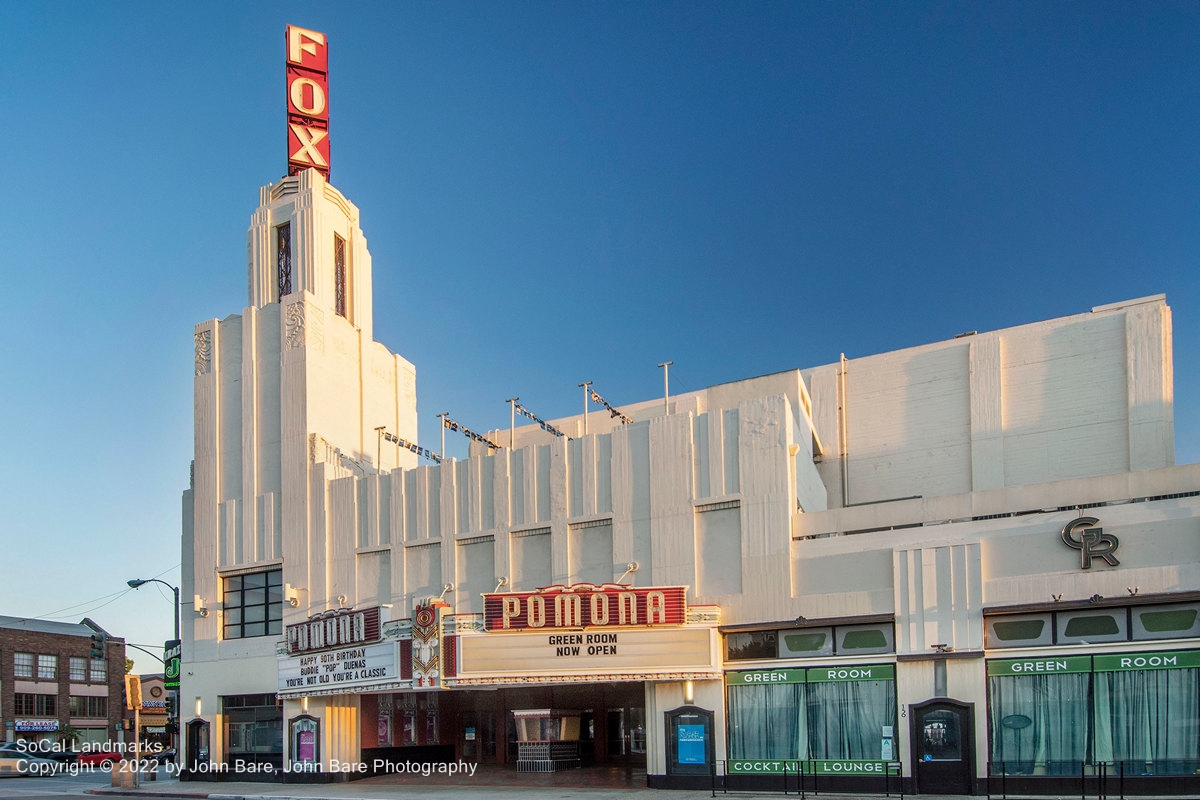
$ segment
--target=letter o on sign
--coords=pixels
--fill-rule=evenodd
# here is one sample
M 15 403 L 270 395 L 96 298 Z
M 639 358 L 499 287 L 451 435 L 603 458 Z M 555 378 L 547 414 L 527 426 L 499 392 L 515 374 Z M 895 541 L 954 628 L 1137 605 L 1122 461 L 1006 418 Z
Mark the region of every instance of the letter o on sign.
M 326 96 L 322 87 L 311 78 L 299 77 L 292 81 L 290 88 L 290 99 L 296 110 L 305 115 L 318 116 L 324 113 L 326 106 Z M 311 87 L 311 103 L 305 103 L 305 87 Z

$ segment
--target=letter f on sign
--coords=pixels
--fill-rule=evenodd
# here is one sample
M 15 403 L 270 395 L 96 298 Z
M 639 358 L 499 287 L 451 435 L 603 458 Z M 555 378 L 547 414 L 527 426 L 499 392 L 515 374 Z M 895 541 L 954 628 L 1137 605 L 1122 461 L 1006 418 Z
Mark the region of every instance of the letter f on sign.
M 323 33 L 292 26 L 288 26 L 288 61 L 298 65 L 306 66 L 323 71 L 327 68 L 326 64 L 305 64 L 304 60 L 306 55 L 319 58 L 318 47 L 324 48 L 326 41 Z

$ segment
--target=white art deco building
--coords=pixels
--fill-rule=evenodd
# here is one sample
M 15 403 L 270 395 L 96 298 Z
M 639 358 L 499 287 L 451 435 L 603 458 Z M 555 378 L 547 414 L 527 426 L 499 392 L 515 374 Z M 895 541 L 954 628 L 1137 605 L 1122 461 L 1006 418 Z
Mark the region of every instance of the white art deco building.
M 314 171 L 264 187 L 248 233 L 249 302 L 239 315 L 203 322 L 195 330 L 195 455 L 192 485 L 184 494 L 183 593 L 195 603 L 185 616 L 181 701 L 192 778 L 212 769 L 270 765 L 291 780 L 342 778 L 330 766 L 462 759 L 502 769 L 556 770 L 594 763 L 644 767 L 651 786 L 708 785 L 714 771 L 731 786 L 805 779 L 806 785 L 880 792 L 886 781 L 925 793 L 981 791 L 985 783 L 1050 794 L 1124 773 L 1126 790 L 1194 792 L 1200 759 L 1200 465 L 1174 466 L 1171 313 L 1162 295 L 1119 303 L 1052 320 L 742 381 L 620 407 L 629 422 L 604 412 L 550 421 L 563 437 L 533 425 L 487 435 L 500 449 L 475 443 L 467 460 L 417 463 L 415 368 L 372 338 L 371 263 L 355 207 Z

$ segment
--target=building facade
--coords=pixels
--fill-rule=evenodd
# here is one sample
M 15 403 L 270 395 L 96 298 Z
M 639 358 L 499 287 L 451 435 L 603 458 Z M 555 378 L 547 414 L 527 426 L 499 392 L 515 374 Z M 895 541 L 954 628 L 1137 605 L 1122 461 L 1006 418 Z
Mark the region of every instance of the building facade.
M 196 326 L 194 482 L 184 495 L 183 594 L 194 602 L 184 621 L 181 703 L 191 772 L 255 768 L 291 779 L 340 778 L 334 764 L 377 770 L 408 760 L 470 760 L 528 770 L 567 769 L 581 763 L 644 765 L 651 786 L 708 785 L 712 772 L 747 785 L 802 773 L 824 786 L 878 790 L 887 779 L 927 793 L 979 791 L 990 774 L 1044 793 L 1104 763 L 1164 792 L 1189 784 L 1200 765 L 1200 466 L 1174 466 L 1171 314 L 1162 295 L 1095 308 L 1087 313 L 736 382 L 550 423 L 489 433 L 464 460 L 417 464 L 415 369 L 371 338 L 370 262 L 355 207 L 311 170 L 263 188 L 249 234 L 249 305 L 240 315 Z
M 4 741 L 40 742 L 42 746 L 65 745 L 64 735 L 73 728 L 79 745 L 97 745 L 123 740 L 122 723 L 125 648 L 123 639 L 109 634 L 88 618 L 77 624 L 4 616 L 0 616 L 0 719 L 3 723 Z

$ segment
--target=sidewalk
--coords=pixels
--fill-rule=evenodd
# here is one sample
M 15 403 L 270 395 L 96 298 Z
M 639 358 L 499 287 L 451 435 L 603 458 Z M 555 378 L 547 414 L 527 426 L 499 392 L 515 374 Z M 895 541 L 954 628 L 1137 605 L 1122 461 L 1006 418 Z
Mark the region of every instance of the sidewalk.
M 620 800 L 631 797 L 660 800 L 710 800 L 712 794 L 707 790 L 658 790 L 641 787 L 617 787 L 595 788 L 576 786 L 501 786 L 485 783 L 450 785 L 408 781 L 401 783 L 392 778 L 369 778 L 348 783 L 314 785 L 240 782 L 181 782 L 177 780 L 159 780 L 135 789 L 100 788 L 91 790 L 91 794 L 173 798 L 224 800 L 382 800 L 400 797 L 419 797 L 423 800 L 465 800 L 482 797 L 517 800 Z M 883 795 L 855 794 L 833 794 L 821 792 L 821 800 L 889 800 Z M 725 796 L 718 792 L 716 796 L 750 800 L 783 799 L 783 793 L 731 793 Z M 965 797 L 938 796 L 938 800 L 971 800 Z M 898 800 L 899 795 L 892 794 L 890 800 Z M 790 797 L 797 797 L 794 790 Z
M 466 800 L 483 796 L 508 800 L 621 800 L 632 796 L 643 800 L 711 800 L 710 790 L 658 790 L 635 786 L 592 787 L 566 784 L 542 785 L 498 785 L 487 782 L 447 784 L 417 780 L 399 780 L 394 776 L 361 779 L 348 783 L 296 784 L 222 781 L 218 782 L 186 781 L 160 778 L 137 789 L 100 788 L 90 790 L 89 794 L 194 800 L 389 800 L 395 798 L 418 797 L 422 800 Z M 831 793 L 822 791 L 818 795 L 807 791 L 807 797 L 816 800 L 898 800 L 900 795 Z M 785 797 L 781 792 L 767 793 L 733 792 L 725 795 L 718 791 L 716 798 L 726 797 L 737 800 L 775 800 Z M 937 795 L 905 795 L 933 800 L 978 800 L 987 796 Z M 1030 797 L 1010 794 L 1007 800 L 1076 800 L 1080 795 Z M 1135 800 L 1183 800 L 1183 797 L 1157 798 L 1136 796 Z M 794 790 L 788 797 L 798 797 Z

